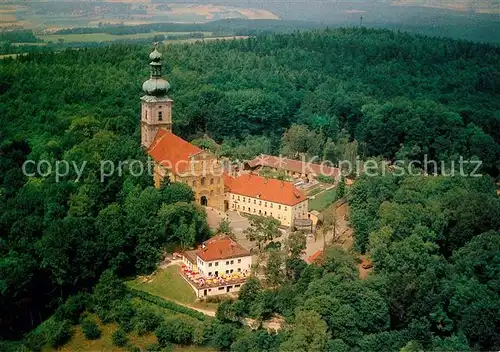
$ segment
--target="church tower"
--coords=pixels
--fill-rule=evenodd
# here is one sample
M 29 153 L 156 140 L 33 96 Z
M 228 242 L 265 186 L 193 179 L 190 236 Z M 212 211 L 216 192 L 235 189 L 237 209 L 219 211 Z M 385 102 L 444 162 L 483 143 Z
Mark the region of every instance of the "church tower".
M 162 66 L 161 60 L 162 56 L 157 49 L 157 44 L 155 44 L 155 50 L 149 55 L 150 63 L 150 69 L 151 73 L 149 79 L 142 84 L 142 89 L 145 94 L 141 99 L 141 145 L 146 148 L 149 148 L 159 130 L 162 129 L 172 132 L 172 101 L 167 95 L 170 85 L 165 79 L 161 78 Z

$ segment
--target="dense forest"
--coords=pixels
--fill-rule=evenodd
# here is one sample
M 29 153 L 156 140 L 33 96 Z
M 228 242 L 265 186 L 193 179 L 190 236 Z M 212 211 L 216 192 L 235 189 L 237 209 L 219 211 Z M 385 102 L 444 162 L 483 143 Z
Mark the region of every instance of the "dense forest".
M 120 277 L 152 271 L 160 257 L 162 246 L 192 245 L 210 235 L 203 210 L 192 203 L 193 193 L 187 186 L 166 182 L 162 189 L 153 189 L 151 176 L 134 177 L 126 166 L 122 175 L 99 180 L 100 161 L 147 160 L 139 145 L 139 102 L 141 82 L 148 77 L 148 46 L 114 45 L 101 48 L 30 54 L 2 60 L 0 67 L 0 339 L 18 339 L 41 323 L 71 296 L 70 307 L 84 305 L 77 294 L 94 292 L 91 305 L 104 316 L 114 309 L 105 289 L 92 288 L 104 272 L 101 285 L 116 285 L 116 302 L 126 295 L 109 270 Z M 174 105 L 174 132 L 231 158 L 246 159 L 262 153 L 306 154 L 337 163 L 358 153 L 364 158 L 416 160 L 432 159 L 450 161 L 460 157 L 483 160 L 481 172 L 496 178 L 499 170 L 500 116 L 500 48 L 490 45 L 415 36 L 383 30 L 343 29 L 257 37 L 245 40 L 168 46 L 164 51 L 165 75 L 172 85 Z M 499 349 L 500 304 L 497 280 L 500 269 L 494 259 L 499 250 L 499 204 L 491 178 L 387 177 L 361 178 L 351 191 L 352 221 L 356 234 L 356 250 L 373 255 L 376 274 L 368 280 L 358 280 L 353 257 L 334 247 L 319 267 L 307 265 L 290 253 L 277 268 L 275 289 L 267 290 L 252 282 L 238 301 L 221 305 L 217 327 L 209 325 L 205 336 L 228 337 L 216 344 L 218 349 L 304 351 L 406 349 Z M 238 316 L 266 317 L 275 312 L 282 314 L 294 326 L 275 335 L 239 329 Z M 60 179 L 48 171 L 45 177 L 24 177 L 21 166 L 26 159 L 86 165 L 80 177 L 74 169 Z M 60 325 L 47 324 L 57 330 L 68 322 L 59 307 Z M 220 144 L 216 147 L 207 142 L 206 134 Z

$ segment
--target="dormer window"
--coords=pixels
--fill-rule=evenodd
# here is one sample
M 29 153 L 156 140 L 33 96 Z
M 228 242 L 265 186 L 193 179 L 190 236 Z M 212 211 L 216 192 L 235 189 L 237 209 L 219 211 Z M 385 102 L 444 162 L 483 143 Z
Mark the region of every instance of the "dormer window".
M 158 114 L 158 120 L 161 121 L 163 120 L 162 111 L 159 111 Z

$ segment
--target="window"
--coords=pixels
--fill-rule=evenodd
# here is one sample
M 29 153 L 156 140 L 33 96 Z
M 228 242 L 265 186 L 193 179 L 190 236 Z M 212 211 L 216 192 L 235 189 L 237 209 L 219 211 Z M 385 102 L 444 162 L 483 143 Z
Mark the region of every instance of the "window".
M 239 260 L 236 262 L 241 263 L 241 259 L 237 259 Z
M 209 267 L 212 267 L 212 263 L 209 263 Z
M 267 207 L 267 202 L 265 202 L 264 206 Z
M 229 274 L 229 270 L 226 270 L 226 274 Z
M 158 113 L 158 120 L 161 121 L 163 120 L 162 116 L 162 112 L 160 110 Z
M 240 200 L 240 196 L 239 197 L 238 195 L 237 200 Z
M 231 260 L 230 264 L 232 264 L 230 265 L 234 264 L 234 260 Z
M 281 205 L 278 205 L 278 209 L 281 210 Z
M 243 202 L 247 201 L 246 200 L 245 196 L 244 198 L 243 196 Z
M 233 193 L 232 198 L 233 200 L 235 197 Z
M 259 205 L 262 205 L 262 201 L 259 201 Z
M 219 291 L 223 291 L 224 289 L 224 287 L 219 287 L 218 289 Z
M 213 185 L 214 184 L 214 180 L 212 177 L 210 180 L 210 185 Z
M 212 272 L 210 272 L 209 271 L 208 276 L 211 276 L 212 274 Z
M 254 214 L 256 211 L 255 207 L 253 210 Z
M 240 272 L 241 272 L 241 268 L 238 268 L 237 271 Z
M 270 208 L 273 208 L 273 203 L 270 203 Z
M 201 186 L 205 186 L 205 177 L 202 177 L 201 180 Z
M 238 284 L 233 287 L 237 288 L 240 287 L 240 284 Z
M 245 211 L 245 206 L 243 206 L 243 211 Z
M 287 206 L 286 207 L 285 205 L 284 210 L 287 210 Z
M 230 273 L 233 273 L 235 271 L 232 269 L 231 268 Z
M 218 266 L 218 262 L 215 262 L 215 266 L 217 267 Z
M 256 204 L 256 200 L 254 198 L 254 204 Z
M 226 265 L 229 265 L 229 261 L 226 261 Z

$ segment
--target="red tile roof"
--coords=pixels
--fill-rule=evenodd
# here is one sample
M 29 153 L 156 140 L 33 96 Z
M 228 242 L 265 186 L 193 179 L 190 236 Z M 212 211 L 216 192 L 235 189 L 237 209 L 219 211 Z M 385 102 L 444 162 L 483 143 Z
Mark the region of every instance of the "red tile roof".
M 262 154 L 254 159 L 246 163 L 252 168 L 259 166 L 265 166 L 297 173 L 304 174 L 324 175 L 327 176 L 336 177 L 341 174 L 339 168 L 332 167 L 325 165 L 316 164 L 308 162 L 303 162 L 298 160 L 294 160 L 290 159 Z
M 235 241 L 228 237 L 224 235 L 218 235 L 206 241 L 202 245 L 196 252 L 199 257 L 204 261 L 209 261 L 226 259 L 245 256 L 250 256 L 250 252 Z
M 307 262 L 311 264 L 316 262 L 322 259 L 323 251 L 324 250 L 319 250 L 317 251 L 307 258 Z
M 292 206 L 304 201 L 307 199 L 303 192 L 296 188 L 293 183 L 270 178 L 266 178 L 253 174 L 245 174 L 235 177 L 225 174 L 224 175 L 224 185 L 228 188 L 229 192 L 244 196 L 256 198 L 266 201 Z
M 160 129 L 148 150 L 148 154 L 152 157 L 154 161 L 164 166 L 176 174 L 182 173 L 186 171 L 190 165 L 189 164 L 190 157 L 197 154 L 202 151 L 202 150 L 172 133 L 164 129 Z

